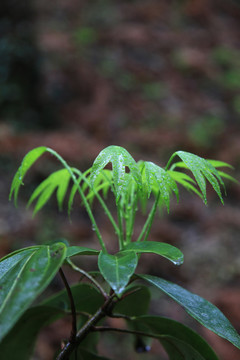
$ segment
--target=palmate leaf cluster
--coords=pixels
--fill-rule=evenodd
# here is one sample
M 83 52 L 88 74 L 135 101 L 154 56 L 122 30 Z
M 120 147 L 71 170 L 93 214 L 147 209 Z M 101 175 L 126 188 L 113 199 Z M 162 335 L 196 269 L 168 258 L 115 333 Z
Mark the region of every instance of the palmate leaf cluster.
M 152 253 L 167 259 L 177 266 L 183 263 L 183 253 L 177 248 L 167 243 L 148 241 L 152 224 L 158 208 L 170 210 L 170 203 L 172 196 L 179 200 L 179 185 L 201 198 L 207 205 L 206 187 L 208 181 L 223 203 L 223 193 L 225 189 L 222 178 L 235 181 L 230 175 L 217 169 L 229 165 L 220 161 L 204 159 L 188 152 L 178 151 L 173 154 L 164 168 L 152 162 L 144 161 L 136 162 L 126 149 L 118 146 L 109 146 L 101 151 L 89 169 L 84 172 L 69 166 L 59 154 L 47 147 L 39 147 L 30 151 L 24 158 L 13 180 L 9 196 L 17 203 L 18 193 L 27 172 L 40 156 L 48 152 L 59 160 L 63 168 L 52 173 L 34 190 L 28 202 L 28 206 L 35 202 L 34 215 L 43 207 L 55 192 L 60 211 L 67 200 L 70 214 L 74 200 L 78 195 L 90 219 L 100 245 L 100 249 L 78 246 L 73 246 L 60 242 L 50 245 L 35 246 L 18 250 L 0 260 L 0 337 L 0 352 L 3 357 L 14 360 L 20 356 L 22 360 L 30 359 L 36 337 L 42 327 L 74 311 L 69 300 L 69 288 L 33 306 L 30 305 L 46 287 L 64 263 L 90 280 L 91 284 L 81 282 L 70 287 L 75 304 L 75 312 L 81 314 L 77 319 L 79 331 L 75 340 L 78 345 L 76 354 L 72 354 L 69 359 L 74 360 L 76 356 L 84 360 L 93 359 L 107 359 L 97 354 L 97 328 L 87 326 L 88 322 L 100 313 L 106 304 L 111 303 L 111 311 L 108 309 L 104 316 L 117 316 L 127 319 L 125 331 L 136 335 L 137 342 L 144 345 L 147 336 L 159 340 L 171 360 L 217 360 L 218 358 L 209 345 L 196 333 L 184 325 L 170 319 L 147 315 L 151 297 L 148 287 L 142 285 L 142 281 L 157 288 L 179 304 L 196 320 L 240 349 L 240 337 L 225 316 L 213 304 L 175 284 L 155 276 L 136 274 L 136 269 L 142 253 Z M 109 254 L 92 209 L 94 198 L 99 202 L 112 225 L 118 241 L 119 248 L 117 253 Z M 96 278 L 76 266 L 72 261 L 75 256 L 91 255 L 97 257 L 99 272 L 95 273 Z M 148 214 L 139 234 L 134 234 L 135 218 L 139 207 Z M 111 191 L 115 200 L 116 214 L 112 214 L 108 207 L 106 199 Z M 86 340 L 80 341 L 84 328 L 89 332 Z M 101 278 L 104 288 L 96 279 Z M 17 355 L 13 349 L 19 348 Z M 60 352 L 58 359 L 63 359 Z M 147 207 L 151 202 L 152 208 Z

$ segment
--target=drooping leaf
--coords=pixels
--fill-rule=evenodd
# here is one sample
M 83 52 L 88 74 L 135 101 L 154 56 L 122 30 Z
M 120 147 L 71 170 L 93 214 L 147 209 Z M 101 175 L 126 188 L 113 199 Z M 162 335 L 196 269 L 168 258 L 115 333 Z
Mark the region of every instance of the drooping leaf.
M 181 265 L 183 262 L 183 255 L 181 251 L 177 248 L 169 244 L 165 243 L 150 241 L 146 241 L 142 242 L 132 242 L 127 245 L 124 249 L 124 251 L 133 251 L 137 253 L 152 253 L 163 256 L 164 257 L 171 261 L 176 265 Z
M 47 151 L 47 147 L 41 146 L 43 147 L 38 147 L 34 149 L 27 153 L 23 159 L 21 164 L 16 173 L 13 179 L 11 186 L 9 198 L 11 200 L 12 196 L 14 196 L 14 201 L 16 206 L 17 204 L 17 199 L 19 190 L 21 185 L 23 185 L 23 181 L 24 177 L 29 169 L 43 153 Z
M 202 195 L 194 185 L 197 183 L 191 178 L 191 177 L 186 174 L 182 172 L 169 170 L 168 173 L 176 182 L 180 184 L 184 187 L 189 191 L 196 193 L 201 199 L 202 197 Z
M 188 327 L 176 321 L 166 318 L 155 316 L 141 316 L 130 322 L 136 327 L 141 330 L 149 334 L 155 335 L 163 346 L 168 354 L 170 360 L 218 360 L 218 358 L 212 349 L 203 338 Z
M 215 306 L 206 300 L 199 296 L 188 291 L 180 286 L 155 276 L 147 275 L 139 275 L 139 277 L 145 280 L 158 288 L 178 303 L 184 307 L 184 308 L 190 315 L 204 326 L 218 335 L 223 338 L 230 342 L 238 348 L 240 348 L 240 336 L 222 312 Z
M 147 190 L 147 196 L 149 197 L 152 191 L 156 197 L 160 190 L 160 202 L 165 204 L 169 212 L 170 197 L 173 191 L 178 199 L 179 193 L 178 195 L 178 190 L 177 185 L 173 178 L 169 175 L 167 171 L 155 164 L 151 162 L 141 162 L 139 165 L 141 169 L 143 186 L 143 195 L 144 197 L 145 186 Z
M 203 200 L 205 204 L 207 204 L 206 187 L 206 180 L 208 180 L 218 195 L 223 204 L 222 192 L 220 186 L 224 188 L 224 184 L 222 179 L 219 173 L 211 163 L 203 158 L 191 153 L 182 151 L 178 151 L 173 154 L 168 163 L 167 168 L 171 161 L 176 155 L 180 157 L 183 163 L 173 164 L 170 170 L 173 170 L 176 166 L 189 169 L 193 174 L 203 196 Z
M 216 168 L 221 167 L 227 167 L 233 169 L 233 166 L 225 162 L 217 160 L 208 159 L 207 161 L 213 166 Z
M 66 314 L 62 311 L 51 307 L 43 306 L 38 306 L 29 309 L 22 315 L 15 325 L 10 331 L 3 339 L 0 343 L 0 353 L 2 359 L 15 360 L 30 360 L 38 334 L 41 328 L 53 322 Z
M 71 290 L 74 300 L 76 311 L 81 312 L 92 314 L 96 312 L 99 307 L 101 307 L 104 301 L 103 297 L 96 288 L 92 285 L 85 283 L 79 283 L 71 286 Z M 65 289 L 41 302 L 41 305 L 56 308 L 54 309 L 59 309 L 66 312 L 71 312 L 71 308 L 68 295 Z
M 135 161 L 129 153 L 123 148 L 119 146 L 109 146 L 101 151 L 95 160 L 92 167 L 91 177 L 91 183 L 93 187 L 96 179 L 100 172 L 108 163 L 112 163 L 113 179 L 113 183 L 116 193 L 116 201 L 118 201 L 122 192 L 123 192 L 125 187 L 126 167 L 129 168 L 131 174 L 134 179 L 140 188 L 141 186 L 141 175 L 139 171 L 138 167 Z
M 66 254 L 66 246 L 62 243 L 58 243 L 51 246 L 42 246 L 30 248 L 20 252 L 14 253 L 11 257 L 11 254 L 0 261 L 0 270 L 4 269 L 0 274 L 0 340 L 3 338 L 33 301 L 47 286 L 53 278 L 63 262 Z
M 67 248 L 66 257 L 71 257 L 79 255 L 98 255 L 100 251 L 98 250 L 93 249 L 85 247 L 77 246 L 71 246 Z
M 114 315 L 115 314 L 122 314 L 128 316 L 137 316 L 144 315 L 148 312 L 149 304 L 151 299 L 151 295 L 148 287 L 140 285 L 136 285 L 132 286 L 128 286 L 125 291 L 124 294 L 125 296 L 121 298 L 119 302 L 118 301 L 113 310 Z M 141 301 L 138 300 L 141 299 Z
M 98 258 L 98 263 L 99 269 L 101 273 L 104 278 L 109 284 L 118 296 L 123 292 L 130 278 L 133 274 L 137 265 L 137 261 L 138 261 L 136 253 L 132 251 L 126 252 L 120 252 L 114 255 L 109 254 L 101 251 Z
M 44 206 L 51 196 L 57 188 L 57 193 L 56 193 L 59 209 L 62 210 L 62 207 L 71 176 L 67 169 L 61 169 L 49 175 L 35 190 L 29 199 L 28 206 L 37 198 L 38 198 L 37 202 L 34 209 L 34 215 Z

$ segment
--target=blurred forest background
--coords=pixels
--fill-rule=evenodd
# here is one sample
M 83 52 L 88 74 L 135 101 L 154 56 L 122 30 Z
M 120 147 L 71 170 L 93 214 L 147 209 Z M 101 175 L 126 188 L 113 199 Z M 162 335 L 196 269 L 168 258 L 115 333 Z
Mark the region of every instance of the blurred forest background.
M 172 152 L 179 150 L 190 151 L 207 158 L 217 159 L 231 163 L 236 169 L 230 174 L 239 179 L 240 159 L 240 0 L 95 0 L 91 1 L 69 0 L 1 0 L 0 7 L 0 209 L 0 256 L 21 247 L 66 238 L 70 243 L 85 246 L 97 246 L 95 235 L 86 216 L 76 202 L 70 223 L 66 210 L 59 214 L 54 199 L 33 220 L 31 210 L 25 208 L 28 197 L 35 186 L 59 165 L 49 156 L 38 162 L 26 179 L 26 187 L 21 191 L 18 210 L 7 201 L 12 177 L 25 153 L 36 146 L 45 145 L 54 148 L 70 163 L 83 170 L 87 169 L 102 148 L 112 144 L 125 147 L 135 158 L 153 161 L 164 167 Z M 143 256 L 139 271 L 159 275 L 183 285 L 216 304 L 240 332 L 240 206 L 240 186 L 228 182 L 225 206 L 221 205 L 215 194 L 209 191 L 209 205 L 206 209 L 200 199 L 181 191 L 180 204 L 172 203 L 170 215 L 163 213 L 154 223 L 151 239 L 170 243 L 180 248 L 186 257 L 182 267 L 176 267 L 153 255 Z M 221 360 L 240 359 L 240 351 L 216 336 L 198 326 L 173 303 L 156 293 L 152 313 L 162 314 L 186 323 L 201 333 L 213 345 Z M 69 336 L 68 319 L 44 330 L 40 335 L 34 359 L 43 360 L 51 359 L 62 338 Z M 117 338 L 104 339 L 100 345 L 102 353 L 110 357 L 113 350 L 115 359 L 159 359 L 157 344 L 153 343 L 151 355 L 136 355 L 127 339 L 122 335 Z M 115 251 L 115 246 L 110 227 L 96 203 L 95 211 L 110 251 Z M 79 260 L 85 270 L 96 269 L 96 261 L 87 257 Z M 58 290 L 63 285 L 57 277 L 48 292 Z M 79 280 L 70 273 L 73 282 Z

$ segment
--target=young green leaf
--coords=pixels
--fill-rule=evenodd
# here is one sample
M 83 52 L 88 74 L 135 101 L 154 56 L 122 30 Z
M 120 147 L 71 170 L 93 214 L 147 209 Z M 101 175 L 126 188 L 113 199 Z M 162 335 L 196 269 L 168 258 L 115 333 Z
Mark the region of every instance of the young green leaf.
M 169 356 L 169 360 L 218 360 L 218 358 L 212 349 L 203 338 L 188 327 L 176 321 L 166 318 L 155 316 L 141 316 L 130 322 L 136 327 L 141 330 L 150 334 L 154 334 L 154 337 L 158 338 L 158 339 L 165 349 Z
M 169 170 L 168 173 L 175 181 L 183 186 L 187 190 L 193 192 L 199 196 L 201 199 L 202 197 L 202 195 L 194 185 L 196 185 L 196 183 L 191 177 L 186 174 L 182 172 Z
M 206 179 L 208 180 L 218 195 L 223 204 L 223 200 L 220 185 L 225 186 L 219 173 L 211 163 L 203 158 L 188 152 L 178 151 L 173 154 L 168 163 L 166 169 L 172 160 L 176 155 L 180 157 L 184 164 L 178 163 L 177 162 L 177 166 L 189 169 L 193 174 L 203 196 L 204 203 L 207 204 L 206 187 Z M 170 170 L 176 167 L 175 163 Z
M 13 179 L 11 186 L 9 198 L 11 200 L 12 196 L 14 196 L 14 200 L 16 206 L 17 204 L 17 199 L 20 186 L 23 185 L 23 181 L 24 177 L 29 169 L 33 164 L 43 153 L 47 151 L 47 148 L 42 146 L 34 149 L 27 153 L 23 159 L 21 164 L 16 173 Z
M 137 275 L 141 278 L 145 280 L 151 284 L 155 286 L 165 293 L 178 303 L 183 306 L 186 311 L 194 318 L 207 328 L 215 333 L 221 337 L 229 341 L 238 348 L 240 348 L 240 336 L 234 328 L 229 321 L 219 309 L 215 306 L 206 300 L 197 295 L 190 292 L 180 286 L 155 276 L 147 275 Z
M 119 146 L 109 146 L 101 151 L 95 160 L 92 167 L 91 178 L 90 176 L 92 187 L 94 184 L 96 179 L 100 172 L 108 163 L 112 163 L 113 178 L 113 182 L 116 193 L 116 200 L 118 203 L 119 197 L 120 199 L 121 194 L 125 187 L 126 167 L 128 167 L 132 176 L 140 188 L 141 186 L 141 175 L 139 171 L 138 167 L 135 161 L 129 153 L 123 148 Z
M 136 253 L 132 251 L 126 252 L 120 252 L 114 255 L 111 255 L 105 252 L 101 251 L 98 258 L 98 263 L 99 269 L 101 273 L 105 280 L 106 280 L 117 295 L 121 295 L 129 281 L 130 278 L 133 274 L 137 265 L 138 259 Z
M 177 248 L 169 244 L 165 243 L 149 241 L 145 241 L 143 242 L 132 242 L 127 245 L 124 247 L 124 251 L 133 251 L 136 253 L 153 253 L 164 257 L 171 261 L 176 265 L 181 265 L 183 262 L 183 255 L 181 251 Z
M 168 174 L 168 172 L 163 169 L 155 164 L 151 162 L 141 162 L 140 164 L 142 176 L 143 188 L 145 193 L 145 187 L 147 191 L 148 198 L 152 191 L 156 197 L 160 190 L 160 203 L 164 203 L 169 212 L 170 198 L 173 191 L 178 199 L 179 195 L 177 185 L 173 178 Z M 143 195 L 144 197 L 144 192 Z
M 53 173 L 46 178 L 35 190 L 29 199 L 28 206 L 38 197 L 38 199 L 34 209 L 34 215 L 44 206 L 51 196 L 57 188 L 57 195 L 56 193 L 59 209 L 62 210 L 62 207 L 71 176 L 67 169 L 62 169 Z
M 64 260 L 66 252 L 66 246 L 62 243 L 58 243 L 51 246 L 42 246 L 30 248 L 23 251 L 11 254 L 0 261 L 0 317 L 0 340 L 3 338 L 33 301 L 48 285 L 62 264 Z

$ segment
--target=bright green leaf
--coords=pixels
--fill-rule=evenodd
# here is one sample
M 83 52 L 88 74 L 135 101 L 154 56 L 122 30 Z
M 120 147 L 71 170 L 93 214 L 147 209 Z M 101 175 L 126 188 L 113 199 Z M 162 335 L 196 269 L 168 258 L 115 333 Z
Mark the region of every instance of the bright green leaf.
M 112 163 L 113 178 L 113 182 L 116 193 L 116 201 L 118 201 L 121 195 L 125 188 L 126 167 L 129 168 L 131 174 L 140 188 L 141 186 L 141 175 L 139 171 L 138 167 L 135 161 L 129 153 L 123 148 L 119 146 L 109 146 L 101 151 L 95 160 L 92 167 L 91 177 L 91 182 L 92 186 L 93 186 L 97 177 L 99 173 L 108 163 Z
M 29 169 L 43 153 L 47 151 L 47 148 L 42 146 L 43 147 L 38 147 L 34 149 L 27 153 L 23 159 L 21 164 L 16 173 L 13 179 L 11 186 L 9 198 L 11 201 L 11 199 L 14 194 L 14 201 L 16 206 L 17 202 L 17 199 L 19 190 L 21 185 L 23 185 L 23 180 L 25 175 Z
M 169 244 L 165 243 L 149 241 L 146 241 L 142 242 L 132 242 L 127 245 L 124 249 L 124 251 L 133 251 L 137 253 L 152 253 L 163 256 L 164 257 L 171 261 L 176 265 L 181 265 L 183 262 L 183 255 L 181 251 L 177 248 Z
M 206 179 L 208 180 L 218 195 L 223 204 L 223 200 L 220 186 L 221 184 L 224 188 L 224 184 L 219 173 L 211 163 L 203 158 L 188 152 L 178 151 L 173 154 L 168 163 L 167 168 L 173 158 L 177 155 L 180 157 L 184 164 L 179 163 L 172 165 L 171 170 L 173 170 L 176 166 L 186 168 L 190 170 L 193 174 L 203 196 L 204 203 L 207 204 L 206 187 Z
M 135 270 L 138 261 L 136 253 L 131 251 L 127 252 L 120 252 L 114 255 L 109 254 L 101 251 L 98 259 L 98 263 L 99 269 L 102 275 L 116 293 L 119 296 L 124 290 Z
M 218 360 L 217 356 L 211 348 L 203 338 L 192 330 L 186 326 L 176 321 L 166 318 L 155 316 L 141 316 L 134 320 L 130 322 L 140 330 L 156 336 L 167 352 L 170 360 Z
M 184 307 L 187 312 L 204 326 L 218 335 L 227 340 L 240 349 L 240 336 L 234 328 L 229 321 L 219 309 L 215 306 L 206 300 L 199 296 L 188 291 L 180 286 L 155 276 L 147 275 L 137 275 L 141 278 L 145 280 L 158 288 L 169 296 L 178 303 Z
M 0 276 L 0 286 L 1 290 L 0 295 L 0 341 L 13 326 L 26 309 L 27 309 L 37 296 L 44 290 L 53 278 L 63 262 L 66 254 L 66 246 L 62 243 L 58 243 L 51 246 L 45 246 L 29 248 L 25 251 L 15 253 L 11 256 L 6 257 L 0 261 L 0 267 L 3 271 Z
M 57 188 L 57 198 L 59 209 L 61 210 L 71 176 L 67 169 L 62 169 L 53 173 L 46 178 L 35 190 L 29 199 L 28 206 L 37 198 L 38 198 L 37 202 L 34 209 L 34 215 L 44 206 L 51 196 Z
M 173 191 L 178 199 L 179 195 L 177 185 L 173 178 L 169 175 L 167 171 L 155 164 L 151 162 L 142 162 L 138 165 L 140 165 L 142 176 L 143 188 L 146 186 L 148 198 L 152 191 L 156 197 L 160 190 L 160 203 L 164 203 L 169 212 L 170 197 Z M 144 197 L 144 192 L 143 195 Z

